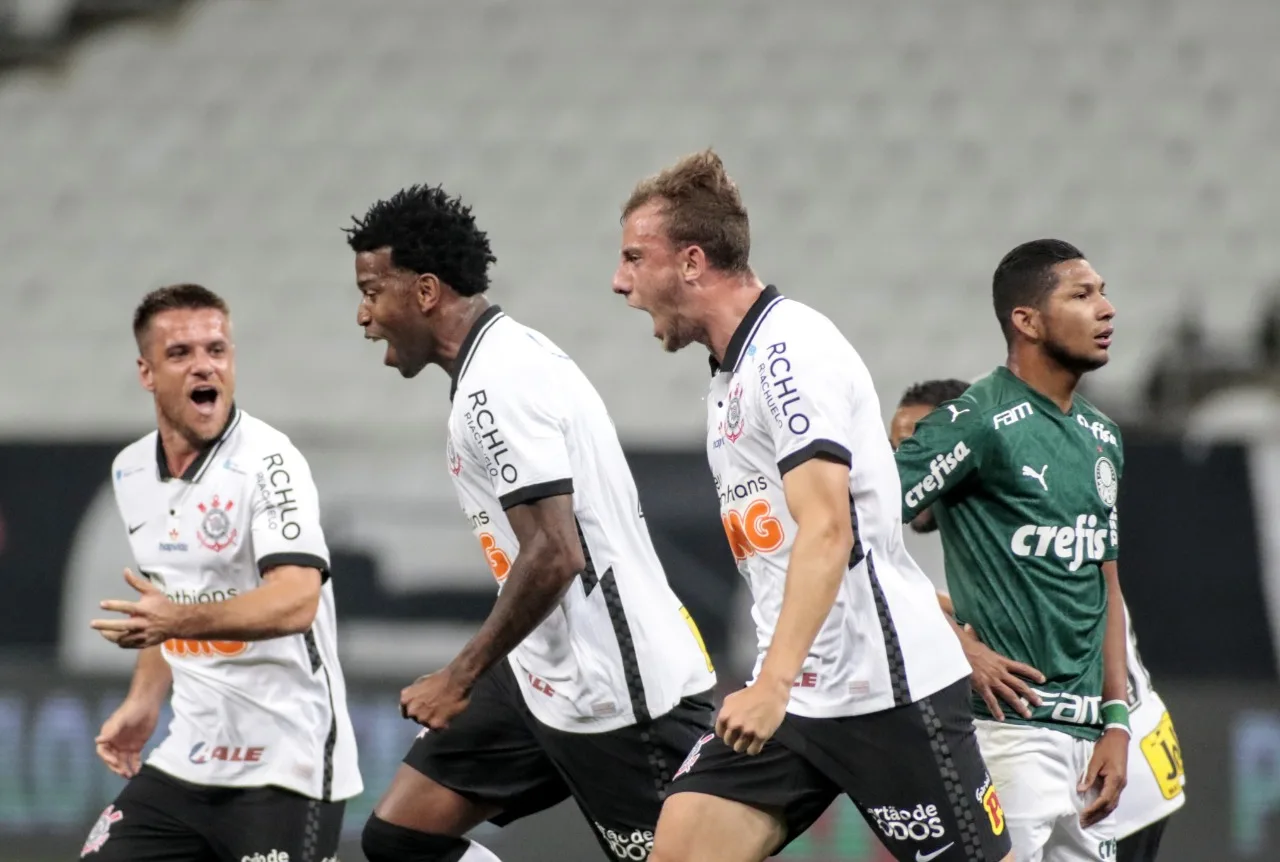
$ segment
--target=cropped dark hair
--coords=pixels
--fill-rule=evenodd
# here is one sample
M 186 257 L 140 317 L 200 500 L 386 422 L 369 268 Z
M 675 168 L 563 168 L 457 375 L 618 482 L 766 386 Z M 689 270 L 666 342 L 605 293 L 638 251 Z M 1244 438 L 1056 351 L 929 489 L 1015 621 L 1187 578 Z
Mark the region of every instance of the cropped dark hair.
M 909 387 L 905 392 L 899 402 L 899 407 L 915 406 L 919 405 L 931 407 L 937 407 L 945 402 L 958 398 L 969 388 L 970 384 L 962 380 L 956 379 L 934 379 L 916 383 Z
M 363 218 L 352 217 L 353 227 L 344 229 L 350 246 L 356 253 L 390 248 L 392 265 L 420 274 L 432 273 L 461 296 L 471 296 L 485 292 L 489 286 L 488 267 L 496 262 L 486 233 L 478 228 L 470 208 L 438 186 L 414 185 L 372 205 Z
M 1055 239 L 1040 239 L 1021 244 L 1006 254 L 997 267 L 993 276 L 993 302 L 995 313 L 1007 342 L 1012 343 L 1014 332 L 1011 315 L 1015 308 L 1025 306 L 1037 307 L 1056 285 L 1056 277 L 1052 270 L 1054 266 L 1062 262 L 1085 258 L 1084 254 L 1076 247 L 1064 241 Z
M 184 283 L 162 287 L 149 292 L 136 307 L 133 318 L 133 333 L 140 350 L 146 333 L 152 320 L 161 313 L 173 310 L 190 310 L 213 309 L 229 316 L 229 308 L 225 300 L 212 291 L 198 284 Z

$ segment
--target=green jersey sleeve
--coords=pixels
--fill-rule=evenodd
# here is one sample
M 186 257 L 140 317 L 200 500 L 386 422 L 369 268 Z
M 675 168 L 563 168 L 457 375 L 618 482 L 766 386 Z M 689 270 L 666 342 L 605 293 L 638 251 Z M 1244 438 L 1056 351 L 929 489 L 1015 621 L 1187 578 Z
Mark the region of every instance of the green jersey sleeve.
M 901 443 L 896 455 L 902 493 L 902 520 L 908 522 L 942 496 L 960 485 L 966 477 L 980 468 L 987 442 L 986 423 L 977 402 L 967 395 L 941 405 L 917 424 L 914 435 Z

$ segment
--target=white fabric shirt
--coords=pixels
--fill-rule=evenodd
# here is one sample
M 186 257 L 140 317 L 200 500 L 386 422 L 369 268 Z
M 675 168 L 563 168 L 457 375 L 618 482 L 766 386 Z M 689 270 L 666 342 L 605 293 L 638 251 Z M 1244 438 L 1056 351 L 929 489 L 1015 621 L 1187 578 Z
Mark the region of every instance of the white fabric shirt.
M 781 611 L 788 565 L 797 526 L 788 509 L 783 486 L 784 474 L 817 456 L 851 465 L 849 492 L 856 545 L 833 608 L 819 632 L 793 688 L 788 712 L 807 717 L 835 717 L 870 713 L 917 701 L 970 674 L 959 643 L 939 608 L 932 584 L 904 549 L 900 516 L 900 482 L 872 380 L 861 358 L 828 318 L 768 287 L 752 307 L 729 342 L 723 363 L 712 362 L 707 447 L 726 533 L 739 568 L 751 591 L 759 654 L 754 673 L 758 675 Z
M 500 588 L 521 551 L 505 512 L 512 507 L 551 496 L 571 494 L 587 568 L 570 586 L 558 607 L 508 657 L 530 711 L 547 726 L 570 732 L 604 732 L 664 714 L 685 696 L 711 690 L 716 678 L 695 625 L 670 587 L 647 530 L 633 477 L 602 399 L 575 363 L 543 335 L 522 325 L 493 305 L 479 318 L 462 345 L 455 366 L 446 461 L 460 502 Z
M 320 524 L 318 496 L 307 462 L 285 435 L 235 408 L 219 440 L 202 453 L 181 478 L 170 476 L 156 431 L 125 448 L 113 463 L 113 487 L 138 570 L 176 603 L 218 602 L 251 591 L 262 583 L 261 573 L 279 564 L 315 567 L 325 576 L 315 621 L 307 633 L 254 642 L 169 640 L 161 648 L 173 674 L 172 719 L 167 735 L 146 761 L 159 770 L 195 784 L 234 787 L 279 786 L 319 800 L 343 800 L 362 792 L 354 735 L 347 711 L 344 680 L 336 649 L 334 594 L 329 576 L 329 554 Z

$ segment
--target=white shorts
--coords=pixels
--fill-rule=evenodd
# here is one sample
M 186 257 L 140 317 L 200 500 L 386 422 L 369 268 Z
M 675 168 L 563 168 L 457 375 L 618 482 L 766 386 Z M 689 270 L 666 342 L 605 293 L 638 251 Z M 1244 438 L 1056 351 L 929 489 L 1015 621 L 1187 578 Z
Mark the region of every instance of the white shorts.
M 1183 763 L 1177 737 L 1164 703 L 1154 691 L 1149 691 L 1140 706 L 1131 713 L 1130 721 L 1133 732 L 1128 755 L 1128 781 L 1114 816 L 1116 839 L 1122 839 L 1174 813 L 1185 804 Z
M 1115 820 L 1113 815 L 1085 830 L 1078 818 L 1097 793 L 1079 794 L 1076 789 L 1093 753 L 1093 743 L 1056 730 L 980 719 L 974 721 L 980 748 L 996 787 L 1008 827 L 1016 862 L 1112 862 L 1115 857 Z

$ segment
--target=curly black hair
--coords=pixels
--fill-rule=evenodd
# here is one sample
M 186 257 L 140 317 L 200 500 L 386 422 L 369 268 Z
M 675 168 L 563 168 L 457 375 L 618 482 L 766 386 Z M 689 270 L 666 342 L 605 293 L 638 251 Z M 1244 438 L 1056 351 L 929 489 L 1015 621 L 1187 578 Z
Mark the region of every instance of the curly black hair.
M 900 400 L 899 407 L 916 406 L 926 406 L 935 408 L 948 401 L 957 399 L 968 389 L 970 384 L 962 380 L 956 379 L 935 379 L 916 383 L 907 389 Z
M 478 228 L 470 208 L 438 186 L 414 185 L 372 205 L 363 218 L 351 217 L 355 227 L 344 228 L 351 248 L 358 253 L 390 247 L 392 265 L 421 274 L 432 273 L 461 296 L 471 296 L 485 292 L 489 288 L 488 266 L 496 262 L 486 233 Z

